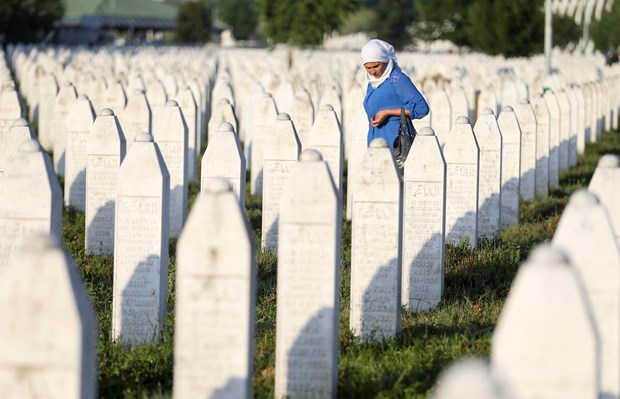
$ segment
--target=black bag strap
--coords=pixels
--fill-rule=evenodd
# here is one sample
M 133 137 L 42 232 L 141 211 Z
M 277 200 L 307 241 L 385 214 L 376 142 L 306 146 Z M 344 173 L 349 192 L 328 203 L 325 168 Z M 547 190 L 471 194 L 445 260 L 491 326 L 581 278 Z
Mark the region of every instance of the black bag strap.
M 400 123 L 399 134 L 407 134 L 407 123 L 406 119 L 407 119 L 405 112 L 405 110 L 402 106 L 401 108 L 400 119 Z

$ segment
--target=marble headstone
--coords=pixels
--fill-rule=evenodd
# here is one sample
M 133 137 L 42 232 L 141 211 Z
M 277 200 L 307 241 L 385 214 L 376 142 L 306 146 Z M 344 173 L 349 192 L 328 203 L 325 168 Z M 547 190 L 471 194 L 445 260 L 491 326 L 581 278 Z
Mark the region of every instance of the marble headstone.
M 328 104 L 323 106 L 317 115 L 308 137 L 306 148 L 313 148 L 320 152 L 323 160 L 328 164 L 333 179 L 340 196 L 342 191 L 343 157 L 343 138 L 341 125 L 332 106 Z
M 537 122 L 535 114 L 529 100 L 523 99 L 519 103 L 514 110 L 518 120 L 521 131 L 521 166 L 520 189 L 520 196 L 525 200 L 530 200 L 534 198 L 536 194 L 536 170 L 537 150 L 536 146 L 537 134 Z
M 36 139 L 34 131 L 26 119 L 20 118 L 14 120 L 10 129 L 6 132 L 0 133 L 0 176 L 4 171 L 8 162 L 9 162 L 17 155 L 20 144 L 26 140 Z
M 498 123 L 502 136 L 502 174 L 500 228 L 519 223 L 520 211 L 521 141 L 521 130 L 515 114 L 511 106 L 504 106 L 498 118 Z
M 597 195 L 601 203 L 606 209 L 617 239 L 618 245 L 620 245 L 620 159 L 617 155 L 607 154 L 600 158 L 596 169 L 587 189 Z

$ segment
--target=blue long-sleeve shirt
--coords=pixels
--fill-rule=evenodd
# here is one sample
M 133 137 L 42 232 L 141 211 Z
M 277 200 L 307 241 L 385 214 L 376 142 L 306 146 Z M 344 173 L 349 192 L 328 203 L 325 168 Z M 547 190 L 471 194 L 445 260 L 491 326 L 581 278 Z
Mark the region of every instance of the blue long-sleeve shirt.
M 409 111 L 411 119 L 421 119 L 429 113 L 429 107 L 425 99 L 411 81 L 409 77 L 402 72 L 400 68 L 394 68 L 389 77 L 380 86 L 375 89 L 369 84 L 367 90 L 364 102 L 364 106 L 369 122 L 369 127 L 367 141 L 368 147 L 375 138 L 383 137 L 392 148 L 400 126 L 400 116 L 391 116 L 381 125 L 377 127 L 370 125 L 370 121 L 380 110 L 399 108 L 404 108 Z

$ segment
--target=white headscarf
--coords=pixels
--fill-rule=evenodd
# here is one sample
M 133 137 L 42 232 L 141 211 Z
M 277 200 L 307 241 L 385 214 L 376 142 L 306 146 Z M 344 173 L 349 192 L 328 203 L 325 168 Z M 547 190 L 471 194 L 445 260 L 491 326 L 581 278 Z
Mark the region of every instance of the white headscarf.
M 392 45 L 382 40 L 376 39 L 372 39 L 365 45 L 364 45 L 361 51 L 361 55 L 362 63 L 375 62 L 387 63 L 387 67 L 381 77 L 375 78 L 366 72 L 367 79 L 374 89 L 380 86 L 390 75 L 394 67 L 398 66 L 394 48 Z

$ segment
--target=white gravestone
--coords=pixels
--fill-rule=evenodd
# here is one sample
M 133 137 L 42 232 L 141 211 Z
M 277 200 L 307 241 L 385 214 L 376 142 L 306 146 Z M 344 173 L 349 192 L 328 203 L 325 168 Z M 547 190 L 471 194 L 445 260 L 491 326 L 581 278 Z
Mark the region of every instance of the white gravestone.
M 584 95 L 583 90 L 581 86 L 576 84 L 571 85 L 572 91 L 575 97 L 577 105 L 577 126 L 575 139 L 576 141 L 575 145 L 577 154 L 582 154 L 585 150 L 586 119 L 586 107 Z
M 536 195 L 544 197 L 548 196 L 549 192 L 549 164 L 550 112 L 544 99 L 541 95 L 537 95 L 532 98 L 531 103 L 532 108 L 535 114 L 537 124 L 536 133 L 536 158 L 535 187 Z
M 67 125 L 69 109 L 72 104 L 77 98 L 77 93 L 75 88 L 70 82 L 66 82 L 60 89 L 57 95 L 54 103 L 53 120 L 53 156 L 54 168 L 57 174 L 64 176 L 65 168 L 65 151 L 67 139 L 68 126 Z
M 535 113 L 528 99 L 522 99 L 514 110 L 517 116 L 521 132 L 521 165 L 520 188 L 520 196 L 525 200 L 530 200 L 534 198 L 536 194 L 536 181 L 537 127 L 537 122 Z
M 144 92 L 143 90 L 136 90 L 128 97 L 126 107 L 122 112 L 118 112 L 118 117 L 127 142 L 127 152 L 133 144 L 135 135 L 141 132 L 146 132 L 151 133 L 152 121 L 152 116 L 150 108 Z
M 489 85 L 482 89 L 478 97 L 477 101 L 478 117 L 481 113 L 481 109 L 482 110 L 489 107 L 495 115 L 499 114 L 500 110 L 496 93 L 492 85 Z
M 245 209 L 246 164 L 246 162 L 239 139 L 232 125 L 228 123 L 222 123 L 217 131 L 211 133 L 201 164 L 201 193 L 204 193 L 209 181 L 220 179 L 226 180 L 232 187 L 233 191 L 239 200 L 242 209 Z
M 601 203 L 605 206 L 616 235 L 618 245 L 620 245 L 620 159 L 617 155 L 607 154 L 600 158 L 596 169 L 587 189 L 597 195 Z
M 568 256 L 582 282 L 594 316 L 594 323 L 599 336 L 600 354 L 600 389 L 602 398 L 618 398 L 620 394 L 620 316 L 620 253 L 613 228 L 604 207 L 600 205 L 596 196 L 584 190 L 578 190 L 572 195 L 568 204 L 563 212 L 553 238 L 553 244 L 564 250 Z
M 353 199 L 351 258 L 350 328 L 362 341 L 388 338 L 400 332 L 401 280 L 402 253 L 401 248 L 402 228 L 401 179 L 395 165 L 391 150 L 384 138 L 374 139 L 362 160 L 360 173 Z
M 87 254 L 96 255 L 112 255 L 114 248 L 116 185 L 119 168 L 126 153 L 126 141 L 118 120 L 111 109 L 107 108 L 102 110 L 100 114 L 95 121 L 87 139 L 86 152 L 86 200 L 85 223 L 85 250 Z
M 574 88 L 568 86 L 565 90 L 570 106 L 571 123 L 570 124 L 571 128 L 567 143 L 568 145 L 568 155 L 567 166 L 571 167 L 576 165 L 577 151 L 577 136 L 579 128 L 582 124 L 580 118 L 579 103 Z
M 479 148 L 468 119 L 462 115 L 455 121 L 444 147 L 443 152 L 447 168 L 446 187 L 446 241 L 453 244 L 457 244 L 465 239 L 471 248 L 475 248 L 477 244 L 478 194 L 479 178 Z
M 187 151 L 186 162 L 187 176 L 188 180 L 195 180 L 197 176 L 197 160 L 201 150 L 202 138 L 199 128 L 198 121 L 198 113 L 197 102 L 190 88 L 188 87 L 180 91 L 176 100 L 182 112 L 185 122 L 187 125 Z
M 515 114 L 511 106 L 504 106 L 498 118 L 498 124 L 502 137 L 502 180 L 500 210 L 500 226 L 501 228 L 519 223 L 520 211 L 520 196 L 521 140 L 521 130 Z
M 293 167 L 297 161 L 301 148 L 293 123 L 287 114 L 279 114 L 273 126 L 272 130 L 268 131 L 264 138 L 264 158 L 263 165 L 264 173 L 263 182 L 262 223 L 261 247 L 270 250 L 277 250 L 278 236 L 278 228 L 281 196 Z
M 7 399 L 40 398 L 60 399 L 69 398 L 97 398 L 96 346 L 97 332 L 97 322 L 77 269 L 71 257 L 62 250 L 56 237 L 45 235 L 29 236 L 24 248 L 11 256 L 11 262 L 0 280 L 0 397 Z
M 467 359 L 465 360 L 459 360 L 452 364 L 442 371 L 438 379 L 437 385 L 432 399 L 501 399 L 501 388 L 492 375 L 488 364 L 484 361 L 476 359 Z
M 535 249 L 528 259 L 519 269 L 501 314 L 493 335 L 491 355 L 492 374 L 514 397 L 549 399 L 557 398 L 592 399 L 598 398 L 598 350 L 596 330 L 592 322 L 592 314 L 574 269 L 563 252 L 551 246 L 542 246 Z
M 347 220 L 350 220 L 352 211 L 352 196 L 356 189 L 357 180 L 361 166 L 361 161 L 365 153 L 368 146 L 367 139 L 367 135 L 369 123 L 363 106 L 360 104 L 353 120 L 349 126 L 352 136 L 348 138 L 350 145 L 348 152 L 347 184 L 346 213 Z
M 264 152 L 267 147 L 266 143 L 271 137 L 274 122 L 278 116 L 277 108 L 273 99 L 269 93 L 264 93 L 254 109 L 254 113 L 249 131 L 249 138 L 247 138 L 245 143 L 246 147 L 246 159 L 250 159 L 251 171 L 251 194 L 263 193 L 264 173 Z
M 275 398 L 300 397 L 335 398 L 338 378 L 337 372 L 339 311 L 341 215 L 337 193 L 327 165 L 316 150 L 306 150 L 301 156 L 282 195 L 281 216 L 278 240 L 278 284 L 276 334 L 276 357 Z
M 10 87 L 0 91 L 0 137 L 6 133 L 11 127 L 15 119 L 21 118 L 23 114 L 22 106 L 18 92 L 16 91 L 14 87 Z
M 238 128 L 234 109 L 232 105 L 228 99 L 224 98 L 225 99 L 221 99 L 219 103 L 215 109 L 215 113 L 211 117 L 208 123 L 208 137 L 210 141 L 212 133 L 216 132 L 222 123 L 228 123 L 232 125 L 235 132 L 237 132 Z
M 136 135 L 134 144 L 124 159 L 118 174 L 115 213 L 114 276 L 112 314 L 112 337 L 130 345 L 134 345 L 158 341 L 167 309 L 169 218 L 169 175 L 162 156 L 151 135 L 145 132 Z
M 103 95 L 103 101 L 102 106 L 108 108 L 112 110 L 117 114 L 121 114 L 125 108 L 127 104 L 127 98 L 122 82 L 118 80 L 114 80 L 107 88 Z
M 314 108 L 310 96 L 307 91 L 304 90 L 297 93 L 292 104 L 290 116 L 292 120 L 293 120 L 297 130 L 300 142 L 303 148 L 307 148 L 308 137 L 312 126 L 314 122 Z
M 342 178 L 343 172 L 342 168 L 343 162 L 343 141 L 342 128 L 337 116 L 332 106 L 328 104 L 323 106 L 317 115 L 308 137 L 306 148 L 313 148 L 320 152 L 324 161 L 328 164 L 333 179 L 340 198 L 342 194 Z
M 11 128 L 6 132 L 0 135 L 0 176 L 4 171 L 8 162 L 9 162 L 17 155 L 20 144 L 24 141 L 36 138 L 34 131 L 29 125 L 27 119 L 19 118 L 14 120 Z
M 39 119 L 39 125 L 38 137 L 41 144 L 45 149 L 49 150 L 53 149 L 54 141 L 54 126 L 55 121 L 54 110 L 54 104 L 58 91 L 58 85 L 55 75 L 49 72 L 40 82 L 39 91 L 39 103 L 38 107 Z
M 27 237 L 35 233 L 50 234 L 61 240 L 62 206 L 62 192 L 54 171 L 51 161 L 36 140 L 29 140 L 21 143 L 16 156 L 6 166 L 5 172 L 0 177 L 0 186 L 2 190 L 0 194 L 0 270 L 6 267 L 11 251 L 22 247 Z
M 446 188 L 446 165 L 439 142 L 431 128 L 423 128 L 417 134 L 410 151 L 405 166 L 403 198 L 403 238 L 402 245 L 403 259 L 402 288 L 402 304 L 412 311 L 427 311 L 437 306 L 443 294 L 445 266 Z
M 453 115 L 450 100 L 446 92 L 442 89 L 438 89 L 432 93 L 430 97 L 431 121 L 431 125 L 440 144 L 443 147 L 451 130 Z
M 582 85 L 582 93 L 585 119 L 584 120 L 585 131 L 583 135 L 578 136 L 578 147 L 581 149 L 580 154 L 585 150 L 585 144 L 587 143 L 596 141 L 596 124 L 592 123 L 594 113 L 595 99 L 592 85 L 587 82 Z
M 188 185 L 186 162 L 188 137 L 188 128 L 180 108 L 175 100 L 169 100 L 160 115 L 156 115 L 153 127 L 153 137 L 161 153 L 170 177 L 170 237 L 179 236 L 185 221 L 187 209 Z
M 544 99 L 548 108 L 550 117 L 549 144 L 549 187 L 551 188 L 559 185 L 559 172 L 560 168 L 559 163 L 561 120 L 563 116 L 561 113 L 559 103 L 555 95 L 551 90 L 544 93 Z
M 478 236 L 485 239 L 491 240 L 498 237 L 500 232 L 501 194 L 501 187 L 502 179 L 501 175 L 502 167 L 502 136 L 496 118 L 491 109 L 485 107 L 482 111 L 474 127 L 474 131 L 480 150 L 479 200 L 478 221 Z
M 195 202 L 177 246 L 177 261 L 174 366 L 174 398 L 204 397 L 215 398 L 252 398 L 252 386 L 256 291 L 256 258 L 252 233 L 246 220 L 245 213 L 231 187 L 225 180 L 216 179 L 206 182 L 202 195 Z
M 65 154 L 64 202 L 66 206 L 72 206 L 80 211 L 85 211 L 86 183 L 87 140 L 95 119 L 95 114 L 91 103 L 86 95 L 80 94 L 70 107 L 67 119 L 67 142 Z
M 560 172 L 566 170 L 569 166 L 569 144 L 571 132 L 573 128 L 572 123 L 573 118 L 571 114 L 571 106 L 568 95 L 565 90 L 561 89 L 556 93 L 556 99 L 557 99 L 562 117 L 560 123 L 559 168 Z

